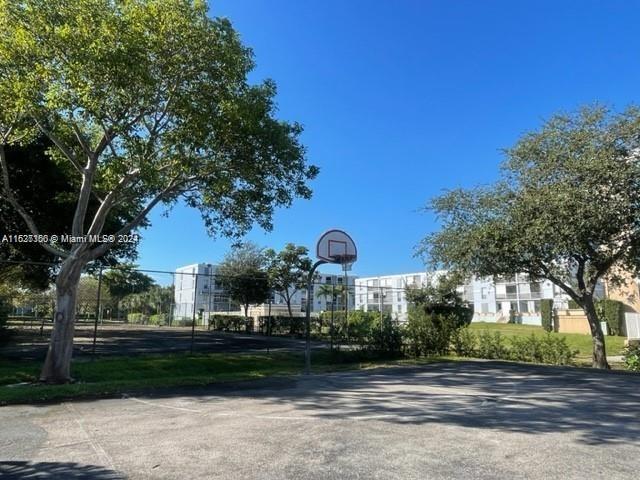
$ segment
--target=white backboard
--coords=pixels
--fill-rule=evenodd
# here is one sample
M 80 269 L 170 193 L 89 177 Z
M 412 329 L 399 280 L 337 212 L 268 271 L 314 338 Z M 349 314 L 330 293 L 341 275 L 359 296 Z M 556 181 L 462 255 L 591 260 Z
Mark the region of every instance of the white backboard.
M 324 233 L 319 239 L 317 243 L 316 254 L 317 258 L 332 263 L 341 264 L 354 263 L 357 259 L 357 249 L 354 241 L 346 232 L 337 229 L 333 229 Z

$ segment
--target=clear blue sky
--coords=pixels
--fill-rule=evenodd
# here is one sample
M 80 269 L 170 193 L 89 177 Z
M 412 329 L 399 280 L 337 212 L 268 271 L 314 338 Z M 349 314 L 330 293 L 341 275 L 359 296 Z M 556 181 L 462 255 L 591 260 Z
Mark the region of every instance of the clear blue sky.
M 274 78 L 278 86 L 279 117 L 302 122 L 309 161 L 322 169 L 319 178 L 312 183 L 314 195 L 310 201 L 297 200 L 292 208 L 277 212 L 274 231 L 266 233 L 257 228 L 246 237 L 261 245 L 280 249 L 287 241 L 313 247 L 318 236 L 329 227 L 340 227 L 350 232 L 358 244 L 360 257 L 352 272 L 361 276 L 424 270 L 422 260 L 413 257 L 413 248 L 424 235 L 438 227 L 433 216 L 418 211 L 429 199 L 446 189 L 491 182 L 497 178 L 502 148 L 510 146 L 524 132 L 538 127 L 552 113 L 597 101 L 619 108 L 640 100 L 640 1 L 536 1 L 316 0 L 227 0 L 211 2 L 211 15 L 229 17 L 246 45 L 253 47 L 258 66 L 252 79 Z M 172 270 L 187 263 L 219 261 L 229 249 L 228 240 L 208 238 L 198 214 L 182 207 L 164 219 L 157 210 L 152 216 L 153 227 L 143 232 L 139 262 L 142 267 Z

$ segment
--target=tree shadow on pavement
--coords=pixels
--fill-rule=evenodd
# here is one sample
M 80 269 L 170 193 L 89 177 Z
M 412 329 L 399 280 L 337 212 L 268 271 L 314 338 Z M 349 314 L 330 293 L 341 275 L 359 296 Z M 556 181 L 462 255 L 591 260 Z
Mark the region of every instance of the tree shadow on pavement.
M 301 377 L 293 382 L 267 380 L 233 386 L 213 386 L 190 392 L 192 400 L 206 404 L 212 399 L 253 398 L 267 407 L 286 404 L 305 415 L 317 418 L 367 421 L 367 419 L 404 424 L 422 424 L 433 423 L 534 434 L 574 432 L 577 441 L 589 444 L 618 443 L 640 443 L 640 375 L 564 367 L 550 367 L 493 362 L 446 362 L 417 367 L 404 367 Z
M 54 480 L 123 480 L 128 477 L 120 473 L 100 466 L 90 465 L 86 465 L 70 462 L 41 462 L 11 461 L 0 461 L 0 478 L 8 480 L 41 479 Z

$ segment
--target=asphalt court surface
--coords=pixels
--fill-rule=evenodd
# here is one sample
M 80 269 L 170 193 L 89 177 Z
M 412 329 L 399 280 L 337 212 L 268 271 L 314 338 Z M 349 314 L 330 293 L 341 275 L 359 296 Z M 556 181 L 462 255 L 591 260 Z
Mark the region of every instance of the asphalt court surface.
M 414 367 L 401 367 L 263 380 L 172 391 L 152 395 L 36 406 L 0 407 L 0 478 L 41 478 L 294 479 L 421 479 L 438 478 L 488 479 L 536 479 L 635 478 L 640 468 L 640 375 L 556 367 L 542 367 L 493 362 L 447 362 Z
M 191 327 L 157 327 L 110 325 L 108 326 L 99 326 L 96 344 L 96 354 L 102 356 L 189 352 L 191 347 Z M 299 351 L 304 349 L 304 340 L 287 337 L 270 337 L 254 334 L 241 334 L 209 331 L 196 328 L 194 336 L 194 352 L 210 352 L 239 353 L 264 352 L 268 349 L 276 351 Z M 27 330 L 23 329 L 14 341 L 0 348 L 0 357 L 39 360 L 44 359 L 51 331 L 46 331 L 41 338 L 37 330 Z M 84 326 L 76 327 L 74 342 L 74 358 L 91 355 L 93 351 L 93 327 Z M 312 342 L 313 348 L 323 348 L 328 346 L 321 342 Z

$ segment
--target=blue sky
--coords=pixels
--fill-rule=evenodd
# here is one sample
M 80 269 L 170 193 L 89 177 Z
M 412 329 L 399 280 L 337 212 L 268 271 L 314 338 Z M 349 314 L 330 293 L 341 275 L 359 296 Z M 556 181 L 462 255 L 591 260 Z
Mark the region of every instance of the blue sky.
M 437 228 L 434 216 L 418 211 L 429 199 L 447 189 L 491 182 L 497 178 L 502 148 L 512 145 L 522 133 L 538 127 L 550 114 L 596 101 L 620 108 L 640 100 L 640 37 L 636 31 L 640 16 L 640 1 L 503 1 L 315 0 L 226 0 L 212 2 L 210 15 L 229 17 L 246 45 L 253 48 L 258 66 L 251 79 L 273 78 L 278 86 L 279 118 L 302 122 L 309 161 L 322 169 L 312 186 L 315 196 L 309 201 L 297 200 L 291 209 L 277 211 L 272 233 L 255 228 L 246 239 L 279 250 L 287 241 L 313 248 L 322 231 L 340 226 L 352 235 L 359 246 L 359 259 L 352 272 L 361 276 L 424 270 L 422 260 L 413 257 L 413 249 L 423 236 Z M 229 250 L 229 240 L 209 238 L 197 213 L 179 206 L 165 219 L 158 210 L 151 216 L 152 227 L 143 232 L 139 262 L 143 268 L 172 270 L 181 265 L 203 261 L 216 262 Z

